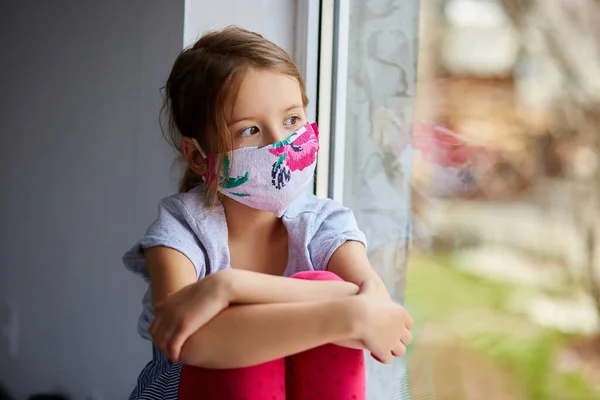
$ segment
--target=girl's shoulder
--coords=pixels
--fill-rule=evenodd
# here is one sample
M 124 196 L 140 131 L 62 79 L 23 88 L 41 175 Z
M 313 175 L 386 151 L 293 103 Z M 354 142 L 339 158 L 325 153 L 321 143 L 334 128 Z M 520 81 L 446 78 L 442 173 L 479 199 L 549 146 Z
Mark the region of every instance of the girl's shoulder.
M 206 273 L 206 252 L 218 254 L 219 247 L 227 245 L 226 230 L 222 227 L 226 223 L 220 204 L 213 209 L 206 206 L 200 189 L 193 189 L 189 192 L 175 194 L 164 198 L 159 201 L 158 214 L 153 222 L 148 228 L 144 236 L 130 249 L 123 255 L 123 261 L 127 269 L 149 280 L 148 272 L 143 253 L 144 249 L 161 246 L 172 248 L 187 256 L 193 263 L 199 279 Z

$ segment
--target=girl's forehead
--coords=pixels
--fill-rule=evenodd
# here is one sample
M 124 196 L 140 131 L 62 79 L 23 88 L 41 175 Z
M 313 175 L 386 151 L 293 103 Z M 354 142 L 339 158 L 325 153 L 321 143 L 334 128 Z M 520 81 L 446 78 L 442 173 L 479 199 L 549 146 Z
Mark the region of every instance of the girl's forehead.
M 232 123 L 238 120 L 258 118 L 273 113 L 280 113 L 291 108 L 293 106 L 301 106 L 303 105 L 301 88 L 296 78 L 273 71 L 250 69 L 243 78 L 239 87 L 235 94 L 231 115 Z

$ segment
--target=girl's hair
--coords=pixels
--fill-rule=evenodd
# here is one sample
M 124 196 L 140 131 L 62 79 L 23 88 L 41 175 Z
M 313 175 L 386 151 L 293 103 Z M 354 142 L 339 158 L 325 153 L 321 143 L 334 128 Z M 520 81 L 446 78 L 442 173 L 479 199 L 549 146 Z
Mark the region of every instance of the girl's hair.
M 205 153 L 215 155 L 217 178 L 223 169 L 226 154 L 233 149 L 233 138 L 228 129 L 227 118 L 227 102 L 234 98 L 246 72 L 250 69 L 269 70 L 284 74 L 297 80 L 301 90 L 304 106 L 308 104 L 304 82 L 298 68 L 285 50 L 256 33 L 235 27 L 228 27 L 220 31 L 210 32 L 204 35 L 192 46 L 181 52 L 175 61 L 164 89 L 164 99 L 160 119 L 164 136 L 181 155 L 182 153 L 182 137 L 195 138 Z M 185 192 L 202 183 L 201 177 L 194 173 L 188 165 L 179 188 L 179 192 Z M 207 185 L 207 199 L 212 202 L 216 201 L 216 185 Z M 166 116 L 167 122 L 164 130 L 163 122 Z

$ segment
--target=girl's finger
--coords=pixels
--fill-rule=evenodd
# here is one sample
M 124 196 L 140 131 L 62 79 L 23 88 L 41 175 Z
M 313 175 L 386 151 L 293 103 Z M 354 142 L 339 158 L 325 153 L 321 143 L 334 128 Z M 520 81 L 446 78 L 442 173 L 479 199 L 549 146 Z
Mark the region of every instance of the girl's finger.
M 401 341 L 405 346 L 409 345 L 412 341 L 412 334 L 410 331 L 406 331 L 406 333 L 401 337 Z
M 386 364 L 390 364 L 392 361 L 392 356 L 390 353 L 386 352 L 380 352 L 374 353 L 373 351 L 371 354 L 373 358 L 381 363 Z
M 392 350 L 392 355 L 396 357 L 403 357 L 406 353 L 406 347 L 402 342 L 398 342 L 398 344 Z

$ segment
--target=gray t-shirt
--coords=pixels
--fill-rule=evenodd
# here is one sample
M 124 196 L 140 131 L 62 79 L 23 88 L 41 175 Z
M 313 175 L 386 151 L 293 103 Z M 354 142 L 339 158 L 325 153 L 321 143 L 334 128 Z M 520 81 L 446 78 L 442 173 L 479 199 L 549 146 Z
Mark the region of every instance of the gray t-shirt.
M 145 236 L 132 247 L 122 258 L 127 269 L 139 275 L 149 283 L 148 270 L 142 249 L 159 246 L 173 248 L 188 257 L 195 267 L 197 278 L 201 279 L 207 275 L 223 269 L 231 268 L 228 244 L 228 234 L 226 221 L 222 204 L 217 204 L 211 211 L 204 206 L 201 187 L 197 187 L 186 193 L 175 194 L 160 201 L 158 209 L 158 217 L 148 230 Z M 365 235 L 359 230 L 353 214 L 349 209 L 330 199 L 320 199 L 307 192 L 290 205 L 282 217 L 283 222 L 288 231 L 289 249 L 288 261 L 284 276 L 290 276 L 297 272 L 311 270 L 326 270 L 330 258 L 336 249 L 348 240 L 359 241 L 366 245 Z M 154 316 L 149 287 L 143 298 L 143 310 L 138 323 L 138 331 L 143 338 L 151 340 L 148 330 Z

